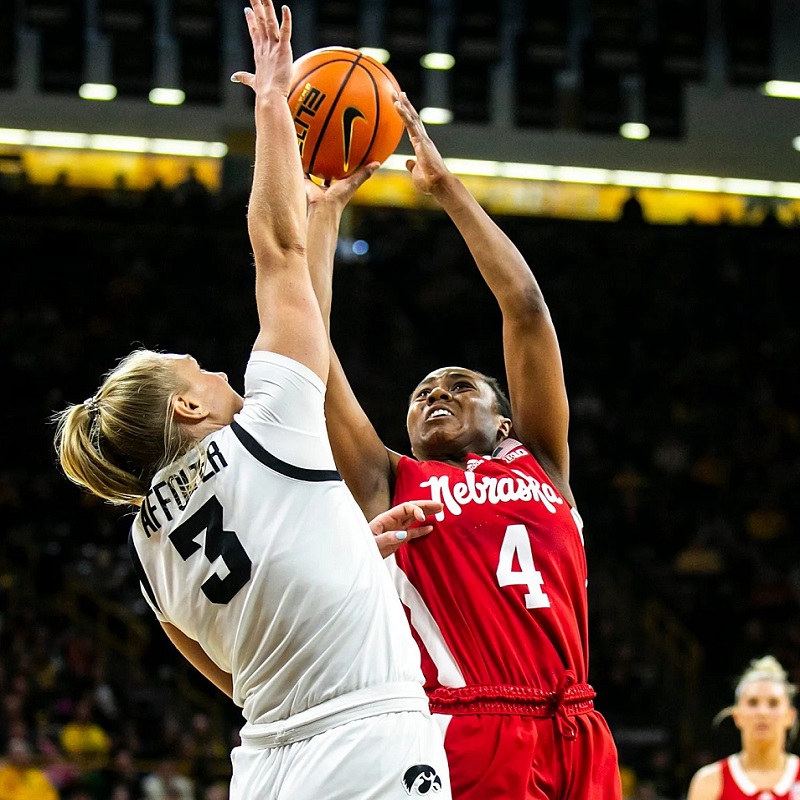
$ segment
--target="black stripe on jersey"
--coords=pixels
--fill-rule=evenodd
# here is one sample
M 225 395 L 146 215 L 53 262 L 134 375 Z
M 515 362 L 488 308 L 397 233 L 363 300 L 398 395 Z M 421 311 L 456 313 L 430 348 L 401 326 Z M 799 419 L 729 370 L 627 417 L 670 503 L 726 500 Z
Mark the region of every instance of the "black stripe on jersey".
M 246 449 L 259 461 L 272 470 L 291 478 L 313 482 L 334 481 L 342 481 L 341 475 L 335 470 L 317 470 L 304 468 L 289 464 L 279 459 L 264 448 L 246 431 L 235 421 L 230 424 L 234 433 Z
M 132 530 L 130 530 L 128 540 L 128 548 L 130 557 L 135 571 L 142 585 L 155 608 L 160 612 L 160 608 L 145 572 L 134 543 Z

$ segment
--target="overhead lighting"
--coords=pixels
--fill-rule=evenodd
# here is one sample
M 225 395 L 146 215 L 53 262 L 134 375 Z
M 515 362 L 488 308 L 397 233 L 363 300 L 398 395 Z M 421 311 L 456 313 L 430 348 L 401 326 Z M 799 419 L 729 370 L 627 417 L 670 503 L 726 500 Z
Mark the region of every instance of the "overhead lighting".
M 0 128 L 0 144 L 15 145 L 25 145 L 28 141 L 29 131 L 25 130 L 15 129 Z
M 487 160 L 466 159 L 454 158 L 445 158 L 445 164 L 452 172 L 464 175 L 485 176 L 498 176 L 500 163 L 495 161 Z
M 185 98 L 185 94 L 182 90 L 166 88 L 153 88 L 150 92 L 148 96 L 151 103 L 161 105 L 177 106 L 183 104 Z
M 622 124 L 619 130 L 621 136 L 627 139 L 636 140 L 642 140 L 647 139 L 650 135 L 650 127 L 643 123 L 633 122 L 627 122 Z
M 740 195 L 770 197 L 775 195 L 775 187 L 772 181 L 763 180 L 741 179 L 730 178 L 722 180 L 722 184 L 721 191 L 726 193 Z
M 421 56 L 420 63 L 424 68 L 434 70 L 449 70 L 455 65 L 455 59 L 451 54 L 442 52 L 431 52 Z
M 0 144 L 49 148 L 61 148 L 180 156 L 222 158 L 228 153 L 228 147 L 224 142 L 140 137 L 117 135 L 54 131 L 37 131 L 0 128 Z
M 611 179 L 614 184 L 624 186 L 639 188 L 663 188 L 665 176 L 661 173 L 655 173 L 639 171 L 618 170 L 614 170 Z
M 358 49 L 362 54 L 366 55 L 374 59 L 380 63 L 385 64 L 389 61 L 390 55 L 389 51 L 383 48 L 363 47 Z
M 28 142 L 31 146 L 43 147 L 74 149 L 82 149 L 88 147 L 88 135 L 83 133 L 78 133 L 54 131 L 31 131 Z
M 630 187 L 733 194 L 744 196 L 753 196 L 800 199 L 800 183 L 738 178 L 725 178 L 714 176 L 575 167 L 455 158 L 446 158 L 445 162 L 448 168 L 456 174 L 467 176 L 496 177 L 547 182 L 561 182 Z M 383 169 L 405 171 L 406 160 L 415 156 L 411 155 L 393 154 L 383 164 Z
M 111 84 L 89 83 L 85 83 L 80 86 L 78 91 L 79 95 L 82 99 L 100 101 L 109 101 L 114 99 L 117 94 L 117 90 L 115 86 Z
M 555 179 L 565 182 L 591 184 L 607 184 L 611 183 L 611 174 L 609 170 L 593 168 L 575 167 L 560 166 L 555 168 Z
M 772 80 L 765 83 L 761 88 L 761 92 L 767 96 L 794 99 L 800 99 L 800 82 L 777 80 Z
M 800 151 L 800 136 L 793 138 L 793 145 L 794 149 Z
M 793 199 L 800 199 L 800 183 L 782 182 L 777 182 L 775 185 L 775 197 L 779 197 Z
M 554 180 L 555 172 L 555 167 L 551 165 L 544 165 L 508 162 L 506 163 L 500 163 L 498 171 L 503 177 L 530 180 L 550 181 Z
M 163 155 L 170 155 L 200 157 L 210 156 L 215 157 L 220 157 L 227 152 L 227 148 L 224 144 L 221 146 L 225 148 L 225 153 L 221 153 L 216 147 L 218 143 L 199 141 L 167 139 L 150 139 L 149 153 Z
M 149 139 L 142 137 L 134 137 L 130 136 L 98 134 L 89 136 L 89 141 L 87 145 L 90 149 L 109 151 L 139 153 L 144 153 L 148 152 L 148 145 Z
M 428 124 L 448 124 L 452 122 L 453 114 L 450 109 L 438 107 L 425 107 L 420 110 L 419 115 L 422 122 Z
M 692 175 L 682 174 L 670 174 L 666 176 L 666 187 L 674 189 L 679 189 L 687 191 L 716 192 L 720 191 L 722 182 L 721 178 L 713 176 Z

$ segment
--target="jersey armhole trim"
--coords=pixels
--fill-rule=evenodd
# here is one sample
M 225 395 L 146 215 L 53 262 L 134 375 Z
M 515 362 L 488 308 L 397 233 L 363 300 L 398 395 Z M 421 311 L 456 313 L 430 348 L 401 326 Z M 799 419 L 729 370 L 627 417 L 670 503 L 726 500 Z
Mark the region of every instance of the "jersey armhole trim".
M 139 579 L 141 584 L 154 607 L 160 613 L 162 613 L 144 569 L 143 565 L 138 555 L 133 538 L 133 529 L 130 530 L 128 540 L 128 548 L 130 557 L 136 574 Z
M 273 455 L 257 442 L 255 438 L 250 434 L 237 422 L 233 421 L 230 426 L 233 432 L 245 448 L 252 456 L 266 467 L 287 477 L 310 482 L 341 481 L 341 476 L 337 470 L 319 470 L 303 468 L 287 463 Z

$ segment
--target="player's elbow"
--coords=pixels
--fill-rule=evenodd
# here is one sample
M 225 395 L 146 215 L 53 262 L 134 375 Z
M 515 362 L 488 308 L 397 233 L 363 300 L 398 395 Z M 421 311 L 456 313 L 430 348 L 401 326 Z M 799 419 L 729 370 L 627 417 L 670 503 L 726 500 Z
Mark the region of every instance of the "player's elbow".
M 307 253 L 305 232 L 300 228 L 292 225 L 286 226 L 276 226 L 266 225 L 258 219 L 249 215 L 248 220 L 248 229 L 252 246 L 257 253 L 269 254 L 270 256 L 287 258 L 300 256 L 305 257 Z
M 550 313 L 541 290 L 534 282 L 523 286 L 509 286 L 505 296 L 499 299 L 504 316 L 526 326 L 535 326 L 544 323 L 550 325 Z

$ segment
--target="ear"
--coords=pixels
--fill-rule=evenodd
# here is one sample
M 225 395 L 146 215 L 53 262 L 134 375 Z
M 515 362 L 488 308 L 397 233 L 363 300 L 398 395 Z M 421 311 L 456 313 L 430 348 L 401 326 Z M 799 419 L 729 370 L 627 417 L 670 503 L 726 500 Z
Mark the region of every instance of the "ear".
M 178 394 L 173 400 L 172 404 L 174 416 L 179 423 L 194 424 L 202 421 L 206 419 L 209 412 L 199 403 L 194 400 L 187 394 Z
M 510 435 L 512 424 L 512 420 L 508 418 L 502 417 L 498 428 L 497 438 L 497 442 L 503 441 L 505 439 Z

